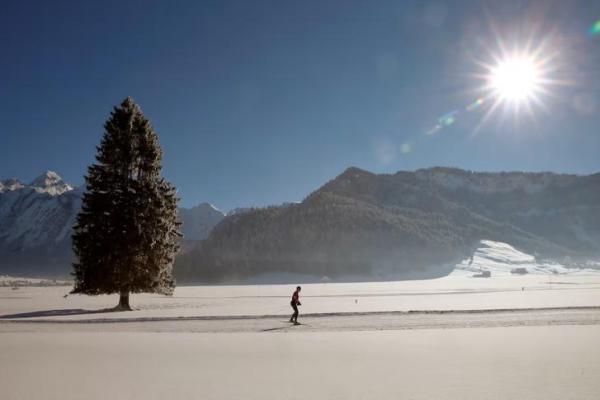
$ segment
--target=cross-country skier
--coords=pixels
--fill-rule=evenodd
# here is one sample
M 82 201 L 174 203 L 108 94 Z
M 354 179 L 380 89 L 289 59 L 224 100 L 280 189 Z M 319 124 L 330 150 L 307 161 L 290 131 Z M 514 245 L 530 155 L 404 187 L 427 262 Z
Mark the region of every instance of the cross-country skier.
M 292 323 L 298 324 L 297 320 L 299 312 L 297 306 L 300 306 L 301 304 L 299 300 L 299 294 L 301 290 L 301 286 L 297 286 L 297 287 L 292 296 L 291 302 L 290 304 L 294 311 L 293 315 L 291 317 L 289 322 L 294 322 Z

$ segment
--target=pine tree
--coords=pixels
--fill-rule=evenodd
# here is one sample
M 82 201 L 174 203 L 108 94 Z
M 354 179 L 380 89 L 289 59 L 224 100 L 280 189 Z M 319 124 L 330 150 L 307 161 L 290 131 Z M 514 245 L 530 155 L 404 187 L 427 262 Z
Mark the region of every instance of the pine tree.
M 172 274 L 172 265 L 178 248 L 179 228 L 176 190 L 160 176 L 162 152 L 158 143 L 158 137 L 136 103 L 129 96 L 119 107 L 115 107 L 104 126 L 105 132 L 100 144 L 97 148 L 96 163 L 89 166 L 86 178 L 86 191 L 83 196 L 82 207 L 74 227 L 73 246 L 77 261 L 73 264 L 75 283 L 72 293 L 93 295 L 118 293 L 120 297 L 118 309 L 129 310 L 129 294 L 143 292 L 172 294 L 175 284 Z

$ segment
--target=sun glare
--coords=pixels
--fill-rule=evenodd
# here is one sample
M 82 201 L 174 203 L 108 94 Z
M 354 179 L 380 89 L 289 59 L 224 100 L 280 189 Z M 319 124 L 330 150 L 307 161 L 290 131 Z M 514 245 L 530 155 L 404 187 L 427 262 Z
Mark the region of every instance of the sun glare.
M 480 72 L 472 75 L 482 84 L 473 91 L 477 96 L 477 100 L 465 107 L 465 112 L 470 112 L 476 109 L 484 109 L 483 114 L 473 132 L 477 133 L 480 129 L 492 116 L 497 115 L 503 119 L 510 116 L 514 120 L 521 120 L 524 112 L 534 121 L 538 120 L 536 116 L 538 109 L 548 111 L 549 102 L 556 98 L 558 86 L 568 84 L 564 77 L 560 79 L 559 45 L 551 34 L 536 40 L 532 32 L 528 38 L 508 43 L 499 34 L 488 47 L 484 46 L 479 54 L 474 57 L 474 63 L 480 68 Z
M 492 89 L 501 100 L 513 102 L 520 102 L 531 99 L 539 90 L 541 78 L 541 74 L 532 59 L 523 57 L 516 57 L 501 62 L 496 66 L 492 68 L 490 72 L 489 82 Z
M 542 36 L 532 31 L 527 35 L 507 41 L 492 27 L 494 34 L 494 40 L 480 41 L 475 48 L 466 48 L 466 54 L 477 70 L 466 75 L 473 80 L 473 85 L 465 91 L 473 98 L 463 107 L 451 110 L 439 117 L 436 124 L 424 133 L 432 135 L 452 125 L 467 114 L 474 113 L 481 114 L 472 132 L 474 136 L 493 116 L 500 123 L 509 118 L 514 122 L 523 120 L 523 114 L 536 124 L 538 111 L 549 112 L 549 106 L 559 98 L 561 87 L 572 84 L 560 56 L 561 42 L 551 31 Z

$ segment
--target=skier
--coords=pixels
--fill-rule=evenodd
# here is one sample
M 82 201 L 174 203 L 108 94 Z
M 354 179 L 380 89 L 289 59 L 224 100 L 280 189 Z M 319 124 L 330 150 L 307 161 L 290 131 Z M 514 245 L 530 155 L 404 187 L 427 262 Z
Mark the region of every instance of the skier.
M 294 312 L 289 321 L 289 322 L 293 322 L 294 324 L 298 324 L 297 320 L 299 311 L 297 306 L 301 305 L 300 301 L 299 300 L 299 294 L 301 290 L 301 286 L 297 286 L 296 291 L 293 293 L 292 298 L 290 303 L 292 308 L 293 308 Z

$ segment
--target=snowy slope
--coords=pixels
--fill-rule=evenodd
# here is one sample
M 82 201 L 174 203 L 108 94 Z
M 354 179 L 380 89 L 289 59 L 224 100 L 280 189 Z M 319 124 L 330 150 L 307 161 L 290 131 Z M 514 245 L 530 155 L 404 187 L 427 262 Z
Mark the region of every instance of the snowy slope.
M 456 265 L 454 270 L 450 275 L 473 275 L 482 273 L 484 271 L 489 271 L 492 277 L 502 275 L 513 275 L 513 270 L 520 269 L 521 273 L 534 274 L 570 274 L 593 273 L 600 273 L 598 270 L 570 267 L 558 263 L 538 262 L 534 256 L 520 251 L 508 244 L 504 243 L 486 240 L 482 240 L 471 258 L 466 259 Z
M 42 247 L 49 248 L 67 240 L 76 214 L 81 204 L 81 191 L 64 182 L 55 172 L 47 171 L 35 179 L 29 184 L 23 184 L 15 179 L 5 181 L 0 191 L 0 248 L 14 252 L 23 252 L 29 249 Z

